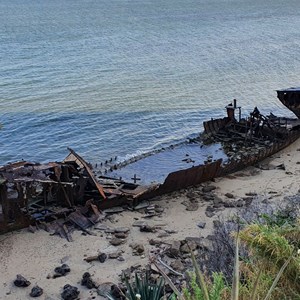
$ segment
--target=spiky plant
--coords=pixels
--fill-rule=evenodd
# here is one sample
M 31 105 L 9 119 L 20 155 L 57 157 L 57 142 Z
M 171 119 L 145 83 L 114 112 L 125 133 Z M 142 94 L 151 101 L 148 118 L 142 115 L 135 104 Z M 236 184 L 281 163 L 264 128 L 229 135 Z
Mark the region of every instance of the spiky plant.
M 148 272 L 146 272 L 144 276 L 140 277 L 135 272 L 135 278 L 133 282 L 130 282 L 126 276 L 123 277 L 127 290 L 125 294 L 120 290 L 120 292 L 126 300 L 159 300 L 163 297 L 164 281 L 162 277 L 158 283 L 151 283 Z M 110 300 L 117 300 L 110 292 L 103 295 Z
M 129 281 L 125 276 L 125 283 L 127 288 L 126 297 L 127 299 L 132 300 L 160 300 L 163 294 L 164 282 L 162 278 L 161 277 L 160 281 L 156 284 L 151 283 L 149 277 L 148 272 L 146 272 L 145 277 L 144 275 L 141 279 L 135 272 L 135 281 L 133 282 L 129 282 Z

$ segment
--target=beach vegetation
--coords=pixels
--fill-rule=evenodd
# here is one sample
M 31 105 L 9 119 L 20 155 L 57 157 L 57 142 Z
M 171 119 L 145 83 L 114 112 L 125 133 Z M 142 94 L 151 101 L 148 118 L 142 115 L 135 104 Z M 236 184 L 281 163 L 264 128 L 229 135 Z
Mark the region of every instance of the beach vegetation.
M 200 259 L 196 259 L 192 250 L 190 254 L 193 268 L 185 273 L 186 286 L 178 288 L 159 266 L 155 259 L 152 261 L 163 278 L 155 284 L 151 283 L 148 275 L 142 278 L 135 275 L 135 281 L 131 284 L 127 279 L 126 284 L 127 291 L 125 297 L 130 300 L 170 299 L 189 300 L 239 300 L 300 299 L 300 236 L 299 201 L 294 202 L 296 198 L 288 202 L 287 206 L 276 210 L 271 208 L 267 205 L 254 207 L 255 205 L 238 216 L 224 222 L 216 222 L 212 246 L 205 255 L 199 255 Z M 166 284 L 172 289 L 173 293 L 167 298 L 164 288 Z

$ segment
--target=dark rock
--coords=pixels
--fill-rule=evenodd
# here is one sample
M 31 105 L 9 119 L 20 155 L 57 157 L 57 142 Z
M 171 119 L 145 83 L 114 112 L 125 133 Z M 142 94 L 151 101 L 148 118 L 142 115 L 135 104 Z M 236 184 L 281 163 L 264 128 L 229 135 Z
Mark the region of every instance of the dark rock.
M 119 251 L 111 253 L 107 256 L 111 259 L 117 259 L 121 254 L 121 252 Z
M 124 241 L 121 239 L 118 238 L 114 238 L 109 241 L 111 245 L 116 246 L 117 246 L 123 243 Z
M 187 242 L 180 247 L 180 251 L 183 253 L 191 253 L 189 252 L 193 251 L 197 249 L 197 243 L 193 241 L 189 241 Z
M 186 237 L 185 240 L 185 242 L 192 242 L 196 243 L 197 246 L 201 246 L 203 239 L 204 238 L 198 237 Z
M 180 259 L 176 259 L 178 260 L 173 261 L 170 265 L 174 270 L 180 272 L 184 270 L 185 268 L 183 264 Z
M 283 164 L 279 164 L 281 165 L 277 165 L 276 168 L 277 169 L 282 170 L 286 170 L 285 165 Z
M 244 194 L 247 196 L 253 196 L 251 197 L 257 196 L 257 193 L 253 192 L 249 192 Z
M 150 205 L 148 201 L 145 201 L 140 203 L 134 207 L 135 210 L 144 209 L 148 207 Z
M 130 228 L 126 227 L 117 227 L 119 228 L 115 228 L 115 232 L 118 233 L 128 233 L 130 230 Z
M 17 274 L 16 279 L 14 282 L 14 285 L 18 287 L 27 287 L 32 283 L 26 279 L 26 278 L 19 274 Z
M 216 196 L 213 200 L 213 207 L 215 208 L 219 208 L 223 206 L 223 203 L 221 199 L 217 197 Z
M 54 273 L 61 275 L 59 276 L 64 276 L 68 273 L 70 272 L 70 267 L 66 264 L 61 265 L 63 266 L 57 267 L 56 267 L 54 271 L 56 272 Z M 56 277 L 58 277 L 57 275 Z
M 106 233 L 109 234 L 114 234 L 115 232 L 115 230 L 111 228 L 109 228 L 103 231 Z
M 181 243 L 180 241 L 173 241 L 170 247 L 170 248 L 167 249 L 166 252 L 165 252 L 168 257 L 173 258 L 179 257 L 180 253 L 180 249 Z
M 113 284 L 111 287 L 110 291 L 110 295 L 112 295 L 112 298 L 115 299 L 124 299 L 124 296 L 122 296 L 126 293 L 124 288 L 120 287 L 120 289 L 117 285 Z
M 213 223 L 214 227 L 217 228 L 221 226 L 222 224 L 223 223 L 219 220 L 214 220 Z
M 164 208 L 159 206 L 155 206 L 155 211 L 156 213 L 160 213 L 164 212 Z
M 217 238 L 213 235 L 209 235 L 205 238 L 210 241 L 215 241 L 216 239 Z
M 169 229 L 165 229 L 165 232 L 169 234 L 175 234 L 179 232 L 176 230 Z
M 213 201 L 215 198 L 215 196 L 211 194 L 205 194 L 207 195 L 203 195 L 202 199 L 203 197 L 203 200 L 208 201 Z
M 189 191 L 186 195 L 187 198 L 192 199 L 196 199 L 198 195 L 194 192 L 192 190 L 190 193 Z
M 246 206 L 250 205 L 253 201 L 253 197 L 245 197 L 241 198 L 244 200 Z
M 242 199 L 240 199 L 236 201 L 236 207 L 243 207 L 245 205 L 245 201 Z
M 214 216 L 215 214 L 215 213 L 211 211 L 207 211 L 206 210 L 205 215 L 210 218 Z
M 37 286 L 33 287 L 30 293 L 30 296 L 33 297 L 38 297 L 42 295 L 43 293 L 43 289 L 36 285 Z
M 172 287 L 168 284 L 166 284 L 164 290 L 165 293 L 173 293 L 174 292 Z
M 204 229 L 206 225 L 206 223 L 204 222 L 199 222 L 197 225 L 199 228 Z
M 107 254 L 105 253 L 100 253 L 98 256 L 98 260 L 102 263 L 104 263 L 107 258 Z
M 235 198 L 233 194 L 231 193 L 226 193 L 225 195 L 226 197 L 231 199 Z
M 96 285 L 94 281 L 93 281 L 89 272 L 85 272 L 82 277 L 81 284 L 81 285 L 85 286 L 89 289 L 96 288 Z
M 211 217 L 215 215 L 215 210 L 212 206 L 208 206 L 206 209 L 205 213 L 207 217 Z
M 125 233 L 119 232 L 121 233 L 115 233 L 114 235 L 116 238 L 123 239 L 127 238 L 127 234 Z
M 277 191 L 270 191 L 267 193 L 272 194 L 277 194 Z
M 161 242 L 163 241 L 159 240 L 150 239 L 149 242 L 149 244 L 153 246 L 156 245 L 160 245 L 163 243 Z
M 196 203 L 190 202 L 189 205 L 186 206 L 186 210 L 189 211 L 197 211 L 199 207 L 200 206 Z
M 143 254 L 145 250 L 143 244 L 135 243 L 136 244 L 131 244 L 130 246 L 133 250 L 133 254 L 140 255 L 142 255 Z
M 67 300 L 72 300 L 77 299 L 78 296 L 80 292 L 77 287 L 72 286 L 68 284 L 63 287 L 63 291 L 61 295 L 62 299 Z
M 103 213 L 110 214 L 116 213 L 120 213 L 124 211 L 125 210 L 121 207 L 115 207 L 111 208 L 103 210 Z
M 132 225 L 134 227 L 141 227 L 147 225 L 147 222 L 139 220 L 135 221 Z
M 183 245 L 180 247 L 180 252 L 185 253 L 190 253 L 191 251 L 188 244 L 187 243 Z
M 103 224 L 96 224 L 98 225 L 94 227 L 94 229 L 102 231 L 109 230 L 110 229 L 107 225 Z
M 201 249 L 203 252 L 203 250 L 205 251 L 212 250 L 212 243 L 209 239 L 205 238 L 204 237 L 201 241 L 200 245 L 198 245 L 199 249 Z
M 190 200 L 183 200 L 185 201 L 181 202 L 182 205 L 187 206 L 190 204 Z
M 224 207 L 229 208 L 235 207 L 236 206 L 234 202 L 232 201 L 223 201 L 223 203 Z
M 202 188 L 202 190 L 205 194 L 206 193 L 210 192 L 216 189 L 216 187 L 214 186 L 206 186 Z
M 170 236 L 170 234 L 166 232 L 162 232 L 158 234 L 158 238 L 165 238 L 169 236 Z
M 152 227 L 149 225 L 144 225 L 140 227 L 140 232 L 155 232 L 156 231 L 154 227 Z
M 158 281 L 161 276 L 159 274 L 155 274 L 153 272 L 150 276 L 150 279 L 154 282 L 158 282 Z

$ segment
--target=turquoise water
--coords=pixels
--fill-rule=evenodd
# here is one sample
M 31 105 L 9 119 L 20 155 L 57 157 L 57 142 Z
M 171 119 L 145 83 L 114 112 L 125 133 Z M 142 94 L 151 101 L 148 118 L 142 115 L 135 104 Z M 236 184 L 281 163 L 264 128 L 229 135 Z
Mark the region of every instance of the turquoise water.
M 202 128 L 202 122 L 213 117 L 223 116 L 223 108 L 235 97 L 243 107 L 245 113 L 257 106 L 265 113 L 290 114 L 276 98 L 276 89 L 300 85 L 300 1 L 256 0 L 163 0 L 133 1 L 117 0 L 42 0 L 1 0 L 0 5 L 0 124 L 0 164 L 21 159 L 38 161 L 61 160 L 68 152 L 65 147 L 69 146 L 93 163 L 118 155 L 120 160 L 183 140 L 188 136 L 197 134 Z

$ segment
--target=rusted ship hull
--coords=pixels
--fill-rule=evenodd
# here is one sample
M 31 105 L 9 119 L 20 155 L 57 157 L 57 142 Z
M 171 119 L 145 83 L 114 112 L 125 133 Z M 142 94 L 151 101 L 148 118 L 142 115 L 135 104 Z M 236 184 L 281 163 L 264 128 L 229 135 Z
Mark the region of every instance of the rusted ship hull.
M 180 170 L 169 174 L 163 184 L 155 191 L 154 196 L 189 187 L 211 180 L 214 178 L 221 177 L 243 169 L 249 166 L 254 165 L 259 162 L 285 148 L 291 144 L 300 137 L 300 123 L 296 120 L 290 120 L 283 118 L 278 118 L 279 122 L 283 123 L 285 128 L 286 128 L 290 125 L 294 129 L 289 130 L 285 129 L 280 130 L 280 135 L 285 137 L 282 138 L 274 137 L 275 131 L 270 137 L 269 144 L 255 148 L 255 143 L 258 143 L 259 140 L 249 144 L 250 151 L 242 150 L 237 158 L 232 158 L 225 162 L 221 159 L 215 161 L 204 165 L 195 166 L 184 170 Z M 223 118 L 204 122 L 205 134 L 212 135 L 217 137 L 218 133 L 231 122 L 227 118 Z M 247 143 L 247 136 L 240 136 L 238 140 L 242 143 Z M 266 142 L 268 141 L 265 137 L 261 141 Z M 230 139 L 227 143 L 231 143 Z M 237 142 L 236 138 L 234 142 Z
M 290 110 L 299 118 L 300 118 L 300 88 L 288 88 L 290 89 L 277 90 L 277 96 L 278 98 L 282 103 L 284 105 Z
M 37 224 L 44 227 L 46 222 L 54 221 L 63 216 L 65 222 L 70 222 L 83 229 L 96 223 L 100 216 L 100 210 L 119 205 L 125 204 L 133 205 L 142 199 L 146 199 L 199 184 L 234 172 L 256 163 L 286 147 L 300 137 L 300 120 L 296 119 L 278 118 L 272 115 L 267 117 L 260 114 L 256 107 L 247 119 L 241 119 L 240 108 L 235 104 L 227 106 L 227 117 L 204 122 L 204 133 L 197 139 L 203 143 L 221 143 L 226 153 L 226 159 L 212 159 L 200 164 L 196 164 L 189 168 L 185 168 L 171 172 L 167 175 L 162 183 L 156 183 L 149 185 L 138 184 L 134 175 L 134 183 L 108 176 L 98 175 L 86 161 L 73 150 L 69 149 L 70 153 L 64 161 L 59 163 L 40 164 L 23 161 L 9 164 L 0 168 L 0 233 L 25 227 L 31 224 Z M 56 223 L 56 227 L 67 235 L 64 225 Z M 239 112 L 239 120 L 235 119 L 235 112 L 238 108 Z

